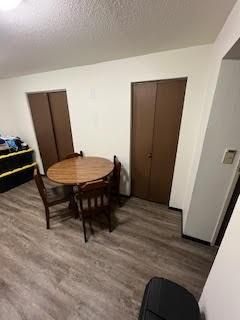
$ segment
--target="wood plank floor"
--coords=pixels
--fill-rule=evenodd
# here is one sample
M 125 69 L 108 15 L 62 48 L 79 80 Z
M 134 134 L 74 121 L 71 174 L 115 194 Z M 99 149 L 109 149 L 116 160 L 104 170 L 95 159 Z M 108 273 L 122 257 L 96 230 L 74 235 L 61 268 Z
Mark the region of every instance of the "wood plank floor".
M 202 289 L 216 253 L 216 249 L 204 246 L 181 238 L 180 234 L 181 222 L 180 214 L 170 211 L 163 206 L 131 197 L 122 208 L 116 210 L 114 214 L 115 230 L 110 234 L 104 221 L 97 221 L 94 225 L 95 235 L 89 235 L 89 242 L 84 244 L 81 223 L 69 217 L 61 210 L 62 215 L 51 219 L 51 230 L 47 231 L 45 227 L 44 209 L 33 181 L 0 195 L 0 319 L 7 320 L 53 320 L 108 320 L 137 319 L 142 297 L 146 283 L 153 276 L 165 277 L 183 285 L 199 298 Z

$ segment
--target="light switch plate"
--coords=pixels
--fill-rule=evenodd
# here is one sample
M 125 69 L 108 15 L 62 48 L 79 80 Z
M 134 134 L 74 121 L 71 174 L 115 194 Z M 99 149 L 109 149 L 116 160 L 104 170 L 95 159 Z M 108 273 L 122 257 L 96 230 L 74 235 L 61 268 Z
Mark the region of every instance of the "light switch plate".
M 225 164 L 233 164 L 235 156 L 237 152 L 237 150 L 235 150 L 229 149 L 225 151 L 223 159 L 222 163 L 223 162 Z

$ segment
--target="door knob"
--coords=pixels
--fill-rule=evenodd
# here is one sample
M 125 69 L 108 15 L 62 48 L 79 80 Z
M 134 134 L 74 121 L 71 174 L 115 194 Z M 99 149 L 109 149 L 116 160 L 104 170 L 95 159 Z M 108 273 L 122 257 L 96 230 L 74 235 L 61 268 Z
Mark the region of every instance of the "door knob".
M 148 153 L 148 158 L 151 159 L 152 157 L 152 153 Z

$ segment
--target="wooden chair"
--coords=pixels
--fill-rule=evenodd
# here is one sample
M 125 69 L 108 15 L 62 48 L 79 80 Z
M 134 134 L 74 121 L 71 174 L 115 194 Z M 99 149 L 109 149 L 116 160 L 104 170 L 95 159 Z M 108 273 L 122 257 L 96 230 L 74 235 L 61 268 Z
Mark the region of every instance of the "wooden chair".
M 77 157 L 83 157 L 83 151 L 80 151 L 80 153 L 75 153 L 77 152 L 69 154 L 64 158 L 67 159 L 71 159 Z M 77 190 L 75 185 L 72 185 L 71 187 L 72 189 L 72 191 L 75 195 L 77 192 Z
M 87 243 L 86 228 L 85 223 L 86 219 L 90 219 L 90 227 L 91 225 L 91 220 L 93 215 L 100 213 L 105 213 L 108 220 L 109 228 L 109 232 L 111 232 L 111 218 L 110 201 L 109 182 L 102 180 L 87 183 L 82 186 L 78 186 L 79 193 L 80 211 L 80 215 L 82 219 L 82 222 L 84 234 L 84 239 Z
M 75 214 L 75 218 L 77 217 L 78 213 L 77 205 L 75 201 L 74 195 L 72 191 L 72 187 L 64 186 L 59 186 L 51 188 L 46 189 L 41 175 L 38 167 L 35 167 L 34 172 L 34 177 L 38 190 L 43 202 L 45 208 L 46 220 L 46 226 L 48 230 L 50 227 L 50 213 L 49 208 L 56 205 L 67 202 L 69 202 L 69 207 L 73 210 Z
M 111 177 L 111 196 L 116 198 L 118 202 L 119 206 L 121 206 L 120 186 L 120 181 L 121 167 L 121 163 L 117 157 L 118 156 L 114 155 L 114 166 L 113 173 Z
M 80 151 L 80 153 L 74 153 L 68 154 L 65 158 L 65 159 L 69 159 L 73 158 L 78 157 L 78 156 L 83 157 L 83 151 Z

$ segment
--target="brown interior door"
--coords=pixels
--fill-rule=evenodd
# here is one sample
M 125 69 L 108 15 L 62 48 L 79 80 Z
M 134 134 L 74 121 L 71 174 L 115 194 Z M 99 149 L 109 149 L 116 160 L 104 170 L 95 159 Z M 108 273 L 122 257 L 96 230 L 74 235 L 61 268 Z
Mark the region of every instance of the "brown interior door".
M 160 81 L 137 83 L 132 86 L 132 96 L 133 100 L 132 107 L 132 152 L 131 156 L 132 174 L 132 194 L 138 197 L 165 204 L 169 203 L 172 182 L 181 120 L 187 79 L 173 79 Z
M 153 133 L 156 92 L 157 87 L 156 82 L 148 82 L 146 83 L 137 83 L 133 85 L 132 90 L 133 97 L 132 112 L 132 148 L 131 157 L 132 159 L 131 164 L 132 168 L 131 172 L 132 190 L 132 194 L 141 198 L 148 199 L 149 180 L 151 168 L 152 137 Z
M 63 160 L 67 155 L 74 152 L 73 145 L 70 121 L 67 100 L 67 96 L 65 91 L 61 91 L 59 92 L 54 92 L 48 93 L 51 112 L 53 127 L 55 136 L 56 144 L 58 152 L 59 160 Z
M 38 142 L 40 153 L 42 159 L 43 165 L 45 172 L 50 166 L 58 161 L 58 155 L 55 140 L 54 130 L 53 129 L 51 115 L 49 105 L 48 97 L 47 93 L 36 93 L 32 94 L 28 94 L 28 98 L 31 112 L 37 140 Z
M 154 127 L 152 149 L 152 156 L 151 171 L 149 189 L 149 200 L 159 202 L 165 204 L 169 204 L 169 200 L 170 196 L 175 163 L 182 113 L 186 86 L 186 79 L 169 80 L 159 81 L 157 84 L 157 92 L 155 113 L 154 122 Z

